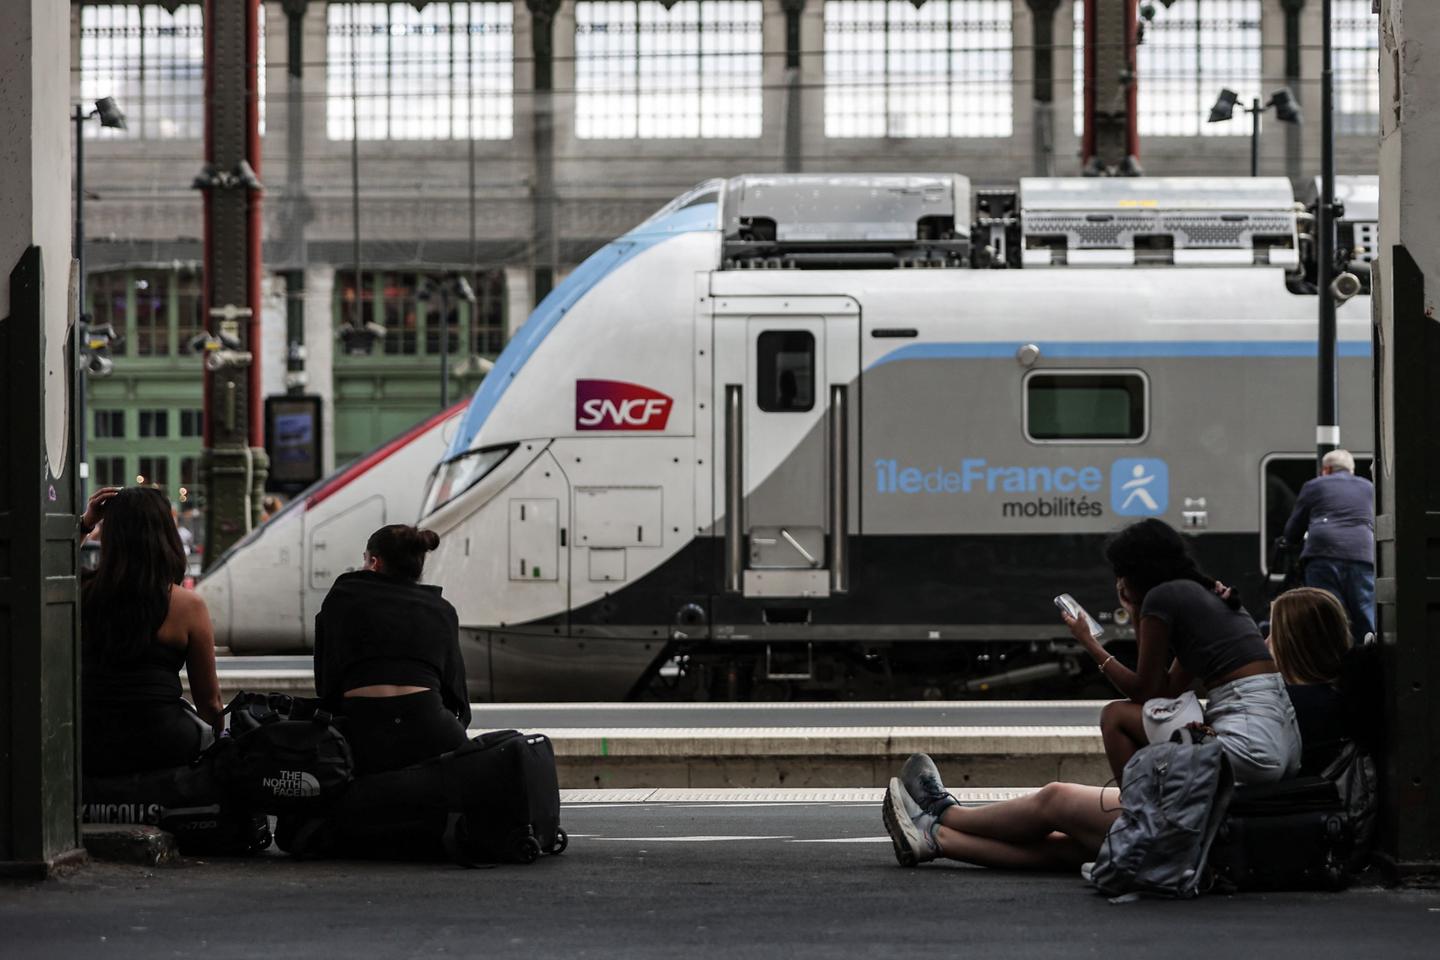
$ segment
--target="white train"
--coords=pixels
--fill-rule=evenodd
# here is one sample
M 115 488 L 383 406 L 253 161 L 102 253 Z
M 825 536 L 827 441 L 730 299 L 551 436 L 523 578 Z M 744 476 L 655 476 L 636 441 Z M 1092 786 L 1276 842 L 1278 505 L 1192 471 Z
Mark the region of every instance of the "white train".
M 227 550 L 195 586 L 206 601 L 214 623 L 217 646 L 228 646 L 234 653 L 303 652 L 313 647 L 313 622 L 323 599 L 338 575 L 359 568 L 367 535 L 386 523 L 413 522 L 425 491 L 425 473 L 451 443 L 467 404 L 462 402 L 427 419 L 296 495 L 279 513 Z
M 1202 562 L 1263 607 L 1269 543 L 1314 464 L 1316 311 L 1311 220 L 1284 179 L 1027 179 L 1009 191 L 972 191 L 963 176 L 747 176 L 703 183 L 588 259 L 539 305 L 483 382 L 433 474 L 420 517 L 443 538 L 426 571 L 459 610 L 472 692 L 478 699 L 852 696 L 951 693 L 1079 667 L 1050 598 L 1070 591 L 1116 635 L 1127 635 L 1100 552 L 1104 535 L 1137 516 L 1159 516 L 1191 533 Z M 1363 290 L 1339 308 L 1343 442 L 1363 455 L 1372 438 L 1368 264 L 1374 246 L 1375 181 L 1346 180 L 1342 246 Z

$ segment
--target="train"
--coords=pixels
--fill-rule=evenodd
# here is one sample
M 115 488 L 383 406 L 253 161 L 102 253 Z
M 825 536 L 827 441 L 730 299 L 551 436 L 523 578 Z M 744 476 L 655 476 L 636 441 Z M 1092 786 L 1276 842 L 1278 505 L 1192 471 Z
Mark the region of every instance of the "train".
M 210 610 L 217 645 L 237 654 L 304 653 L 313 647 L 314 619 L 328 590 L 340 574 L 360 568 L 365 541 L 371 532 L 386 523 L 413 522 L 424 498 L 427 467 L 439 459 L 453 437 L 468 406 L 468 399 L 426 418 L 299 493 L 276 514 L 225 551 L 194 585 Z
M 746 175 L 702 183 L 588 258 L 538 305 L 481 383 L 441 456 L 411 474 L 426 489 L 416 519 L 442 538 L 425 571 L 457 608 L 472 695 L 486 700 L 826 698 L 971 695 L 1011 684 L 1083 676 L 1082 658 L 1058 618 L 1052 598 L 1070 592 L 1123 644 L 1133 636 L 1100 555 L 1106 534 L 1139 517 L 1161 517 L 1189 535 L 1202 564 L 1235 585 L 1261 615 L 1273 566 L 1267 552 L 1301 483 L 1314 473 L 1317 308 L 1314 217 L 1285 178 L 1027 178 L 1006 189 L 977 189 L 957 174 Z M 1341 437 L 1363 459 L 1372 446 L 1370 273 L 1375 241 L 1375 178 L 1342 179 L 1341 281 L 1336 284 Z

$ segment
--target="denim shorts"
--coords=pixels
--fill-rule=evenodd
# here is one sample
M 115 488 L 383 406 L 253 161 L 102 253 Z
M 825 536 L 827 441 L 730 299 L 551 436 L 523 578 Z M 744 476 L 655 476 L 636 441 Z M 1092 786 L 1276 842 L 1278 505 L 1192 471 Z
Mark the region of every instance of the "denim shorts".
M 1278 672 L 1243 678 L 1211 689 L 1205 713 L 1206 722 L 1216 733 L 1218 741 L 1230 760 L 1236 783 L 1243 784 L 1272 782 L 1295 776 L 1300 768 L 1302 743 L 1294 709 L 1282 677 Z

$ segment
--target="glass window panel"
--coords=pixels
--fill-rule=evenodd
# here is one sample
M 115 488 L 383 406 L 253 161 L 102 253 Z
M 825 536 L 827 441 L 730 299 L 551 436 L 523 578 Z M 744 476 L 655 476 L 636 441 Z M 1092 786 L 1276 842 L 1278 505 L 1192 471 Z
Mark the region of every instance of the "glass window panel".
M 762 132 L 762 34 L 763 4 L 758 0 L 681 0 L 668 7 L 653 0 L 580 0 L 575 7 L 576 135 L 583 139 L 757 138 Z
M 169 332 L 168 321 L 170 272 L 157 270 L 138 270 L 133 272 L 134 317 L 136 338 L 135 353 L 140 356 L 163 356 L 169 353 Z
M 99 486 L 124 486 L 130 484 L 130 479 L 126 474 L 124 457 L 120 456 L 112 457 L 98 457 L 94 459 L 95 473 L 95 484 Z
M 178 322 L 178 351 L 182 354 L 192 354 L 191 341 L 206 331 L 206 310 L 204 302 L 203 275 L 199 268 L 186 268 L 177 271 L 175 298 Z
M 825 132 L 828 137 L 1009 137 L 1013 131 L 1012 5 L 1009 0 L 931 0 L 918 8 L 907 0 L 826 0 L 824 5 L 825 55 Z
M 1177 0 L 1171 7 L 1159 9 L 1138 52 L 1138 123 L 1141 136 L 1249 136 L 1250 126 L 1246 114 L 1237 110 L 1234 119 L 1216 123 L 1207 122 L 1210 109 L 1223 87 L 1236 91 L 1242 104 L 1262 95 L 1261 54 L 1261 0 Z
M 766 331 L 757 337 L 757 402 L 761 410 L 767 412 L 801 412 L 811 410 L 814 405 L 815 340 L 811 333 L 803 331 Z
M 506 289 L 503 270 L 490 270 L 478 274 L 472 281 L 477 300 L 475 307 L 476 314 L 472 324 L 473 350 L 476 354 L 493 357 L 503 349 L 505 342 Z
M 139 436 L 144 437 L 164 438 L 169 436 L 168 423 L 168 410 L 140 410 L 139 415 Z
M 1057 374 L 1033 374 L 1026 381 L 1027 436 L 1033 440 L 1137 440 L 1145 435 L 1145 383 L 1139 374 Z
M 80 99 L 83 104 L 110 95 L 127 117 L 127 130 L 107 129 L 94 122 L 84 125 L 86 138 L 173 139 L 200 139 L 203 135 L 203 33 L 201 5 L 190 3 L 177 6 L 173 12 L 158 4 L 89 5 L 81 7 L 80 68 Z
M 354 136 L 357 118 L 360 139 L 509 139 L 513 134 L 513 5 L 506 3 L 430 2 L 417 11 L 411 3 L 330 3 L 327 7 L 327 136 L 342 141 Z
M 112 438 L 119 439 L 125 437 L 124 410 L 95 410 L 93 435 L 97 438 Z
M 138 458 L 136 484 L 154 486 L 168 493 L 169 483 L 169 461 L 167 457 L 161 456 L 142 456 Z
M 180 413 L 180 436 L 186 438 L 199 437 L 203 435 L 203 409 L 182 409 Z
M 1332 53 L 1335 132 L 1340 135 L 1377 136 L 1380 128 L 1379 113 L 1379 28 L 1370 0 L 1332 0 L 1333 27 L 1332 34 Z

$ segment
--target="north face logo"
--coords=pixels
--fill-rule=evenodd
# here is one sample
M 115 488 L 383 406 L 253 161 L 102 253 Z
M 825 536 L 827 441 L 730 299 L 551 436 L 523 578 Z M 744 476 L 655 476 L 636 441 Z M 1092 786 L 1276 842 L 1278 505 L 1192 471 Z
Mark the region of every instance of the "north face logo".
M 280 770 L 275 776 L 262 778 L 261 786 L 277 798 L 306 798 L 319 796 L 322 790 L 316 777 L 307 772 Z

